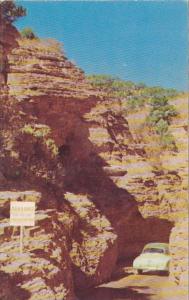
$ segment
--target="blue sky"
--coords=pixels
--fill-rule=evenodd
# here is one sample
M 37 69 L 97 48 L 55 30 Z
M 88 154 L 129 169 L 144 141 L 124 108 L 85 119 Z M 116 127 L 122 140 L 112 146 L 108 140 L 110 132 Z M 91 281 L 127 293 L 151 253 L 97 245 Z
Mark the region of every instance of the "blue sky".
M 157 85 L 185 90 L 187 90 L 187 1 L 169 1 L 77 1 L 17 1 L 17 3 L 22 5 L 27 8 L 27 16 L 16 22 L 17 28 L 32 27 L 36 34 L 42 38 L 54 38 L 62 42 L 64 46 L 64 50 L 69 59 L 74 61 L 88 74 L 109 74 L 118 76 L 123 79 L 138 82 L 143 82 L 149 85 Z

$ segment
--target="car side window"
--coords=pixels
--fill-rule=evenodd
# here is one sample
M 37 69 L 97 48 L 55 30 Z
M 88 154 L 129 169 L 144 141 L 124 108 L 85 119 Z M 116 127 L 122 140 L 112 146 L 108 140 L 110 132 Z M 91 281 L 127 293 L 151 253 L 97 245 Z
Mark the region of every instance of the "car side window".
M 155 248 L 147 248 L 143 250 L 143 253 L 165 253 L 166 250 L 165 249 Z

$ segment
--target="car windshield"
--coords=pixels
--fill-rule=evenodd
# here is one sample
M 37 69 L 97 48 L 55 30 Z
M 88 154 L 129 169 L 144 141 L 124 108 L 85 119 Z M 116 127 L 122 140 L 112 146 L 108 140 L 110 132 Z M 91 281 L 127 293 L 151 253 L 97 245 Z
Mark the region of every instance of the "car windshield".
M 143 253 L 165 253 L 165 250 L 164 249 L 156 248 L 147 248 L 143 250 Z

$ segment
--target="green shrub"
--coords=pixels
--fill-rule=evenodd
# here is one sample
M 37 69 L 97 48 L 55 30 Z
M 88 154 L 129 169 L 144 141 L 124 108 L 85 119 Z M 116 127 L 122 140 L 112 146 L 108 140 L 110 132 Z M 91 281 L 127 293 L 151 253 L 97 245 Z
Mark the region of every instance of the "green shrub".
M 154 123 L 158 122 L 162 118 L 175 115 L 175 112 L 172 106 L 168 103 L 171 98 L 175 97 L 178 93 L 175 89 L 167 89 L 160 87 L 147 87 L 144 83 L 140 83 L 136 84 L 130 81 L 121 80 L 120 78 L 107 75 L 89 75 L 88 79 L 93 86 L 102 90 L 106 92 L 108 96 L 119 99 L 123 103 L 124 109 L 131 110 L 135 109 L 139 109 L 147 103 L 150 104 L 153 108 L 151 111 L 155 114 L 150 118 L 155 119 L 153 122 Z M 155 108 L 160 111 L 154 113 Z M 166 109 L 162 108 L 169 105 Z M 156 117 L 159 113 L 160 117 Z
M 161 110 L 151 110 L 151 112 L 150 112 L 148 117 L 147 118 L 147 123 L 151 124 L 149 125 L 154 125 L 158 123 L 161 119 L 163 119 L 164 114 L 163 113 Z
M 34 33 L 32 29 L 28 27 L 29 28 L 24 28 L 21 32 L 22 39 L 23 38 L 30 39 L 33 40 L 31 39 L 36 39 L 37 37 Z
M 166 89 L 158 86 L 154 87 L 148 87 L 142 83 L 136 84 L 130 81 L 124 81 L 119 78 L 107 75 L 89 75 L 88 79 L 94 87 L 104 91 L 108 97 L 117 99 L 121 100 L 122 110 L 122 115 L 125 116 L 129 111 L 138 110 L 142 107 L 144 107 L 146 103 L 150 108 L 149 114 L 146 120 L 147 124 L 151 126 L 154 130 L 160 137 L 160 141 L 163 147 L 170 147 L 170 145 L 174 146 L 174 140 L 173 136 L 169 132 L 169 125 L 171 121 L 172 117 L 177 116 L 177 111 L 173 105 L 169 104 L 169 100 L 173 98 L 179 94 L 175 89 Z
M 171 150 L 176 150 L 176 147 L 174 138 L 172 134 L 167 131 L 167 132 L 162 135 L 161 138 L 161 142 L 162 146 Z
M 144 106 L 145 102 L 145 97 L 141 96 L 134 96 L 136 97 L 132 97 L 127 100 L 129 110 L 130 109 L 134 109 Z
M 25 124 L 23 128 L 21 130 L 22 133 L 29 134 L 33 136 L 38 138 L 42 138 L 47 136 L 49 135 L 51 130 L 50 129 L 47 125 L 39 124 Z
M 45 139 L 45 144 L 50 152 L 51 152 L 54 157 L 57 156 L 58 152 L 58 148 L 57 145 L 56 145 L 54 140 L 50 138 L 49 137 L 46 141 Z
M 174 138 L 169 132 L 169 125 L 172 117 L 176 116 L 177 112 L 174 106 L 169 104 L 169 100 L 167 97 L 163 96 L 164 97 L 158 96 L 160 97 L 155 97 L 150 99 L 151 109 L 149 115 L 147 118 L 147 123 L 154 126 L 155 130 L 158 135 L 160 135 L 160 141 L 163 147 L 170 149 L 175 150 L 175 145 Z
M 159 96 L 153 97 L 150 99 L 150 103 L 152 107 L 157 108 L 168 104 L 168 98 L 164 96 L 162 98 L 161 95 L 157 95 Z
M 166 121 L 162 119 L 160 119 L 156 124 L 155 129 L 156 127 L 156 132 L 162 137 L 168 130 L 169 126 L 167 122 L 168 121 Z
M 156 108 L 152 107 L 152 108 L 147 119 L 148 122 L 153 125 L 157 123 L 162 119 L 170 123 L 172 117 L 176 116 L 177 114 L 177 112 L 174 106 L 168 104 L 164 106 L 154 107 Z
M 177 114 L 173 106 L 169 104 L 169 99 L 174 97 L 179 93 L 174 89 L 167 89 L 160 87 L 148 87 L 142 83 L 136 84 L 130 81 L 125 81 L 120 79 L 120 78 L 107 75 L 89 75 L 88 79 L 94 87 L 98 88 L 106 92 L 108 96 L 116 98 L 122 101 L 124 108 L 128 110 L 139 109 L 146 104 L 144 103 L 150 104 L 151 108 L 149 119 L 150 123 L 155 124 L 162 118 L 168 120 Z

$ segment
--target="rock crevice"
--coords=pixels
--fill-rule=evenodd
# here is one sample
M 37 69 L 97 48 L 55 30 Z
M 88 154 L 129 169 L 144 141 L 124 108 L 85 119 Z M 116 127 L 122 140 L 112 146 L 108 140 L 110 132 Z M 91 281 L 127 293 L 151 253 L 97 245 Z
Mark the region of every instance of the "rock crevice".
M 0 260 L 2 264 L 0 271 L 14 282 L 13 294 L 15 288 L 20 289 L 20 299 L 46 299 L 60 299 L 71 300 L 75 299 L 74 290 L 95 286 L 109 279 L 118 259 L 133 259 L 141 250 L 146 242 L 168 242 L 174 218 L 170 218 L 169 210 L 170 200 L 163 201 L 171 188 L 171 193 L 175 193 L 180 183 L 175 184 L 178 179 L 175 174 L 171 173 L 156 176 L 148 158 L 145 148 L 136 141 L 128 120 L 120 114 L 120 103 L 114 99 L 109 99 L 107 95 L 93 88 L 85 78 L 84 72 L 67 60 L 56 42 L 35 40 L 17 40 L 15 49 L 8 50 L 7 42 L 1 41 L 7 52 L 9 63 L 8 85 L 2 84 L 0 99 L 3 113 L 0 119 L 1 132 L 0 179 L 1 187 L 0 211 L 1 233 Z M 26 255 L 18 259 L 15 248 L 17 240 L 8 224 L 10 202 L 16 196 L 21 202 L 23 192 L 28 198 L 27 190 L 33 190 L 41 195 L 37 205 L 37 216 L 35 228 L 26 228 Z M 3 286 L 2 293 L 9 287 Z M 15 281 L 15 274 L 19 280 Z

